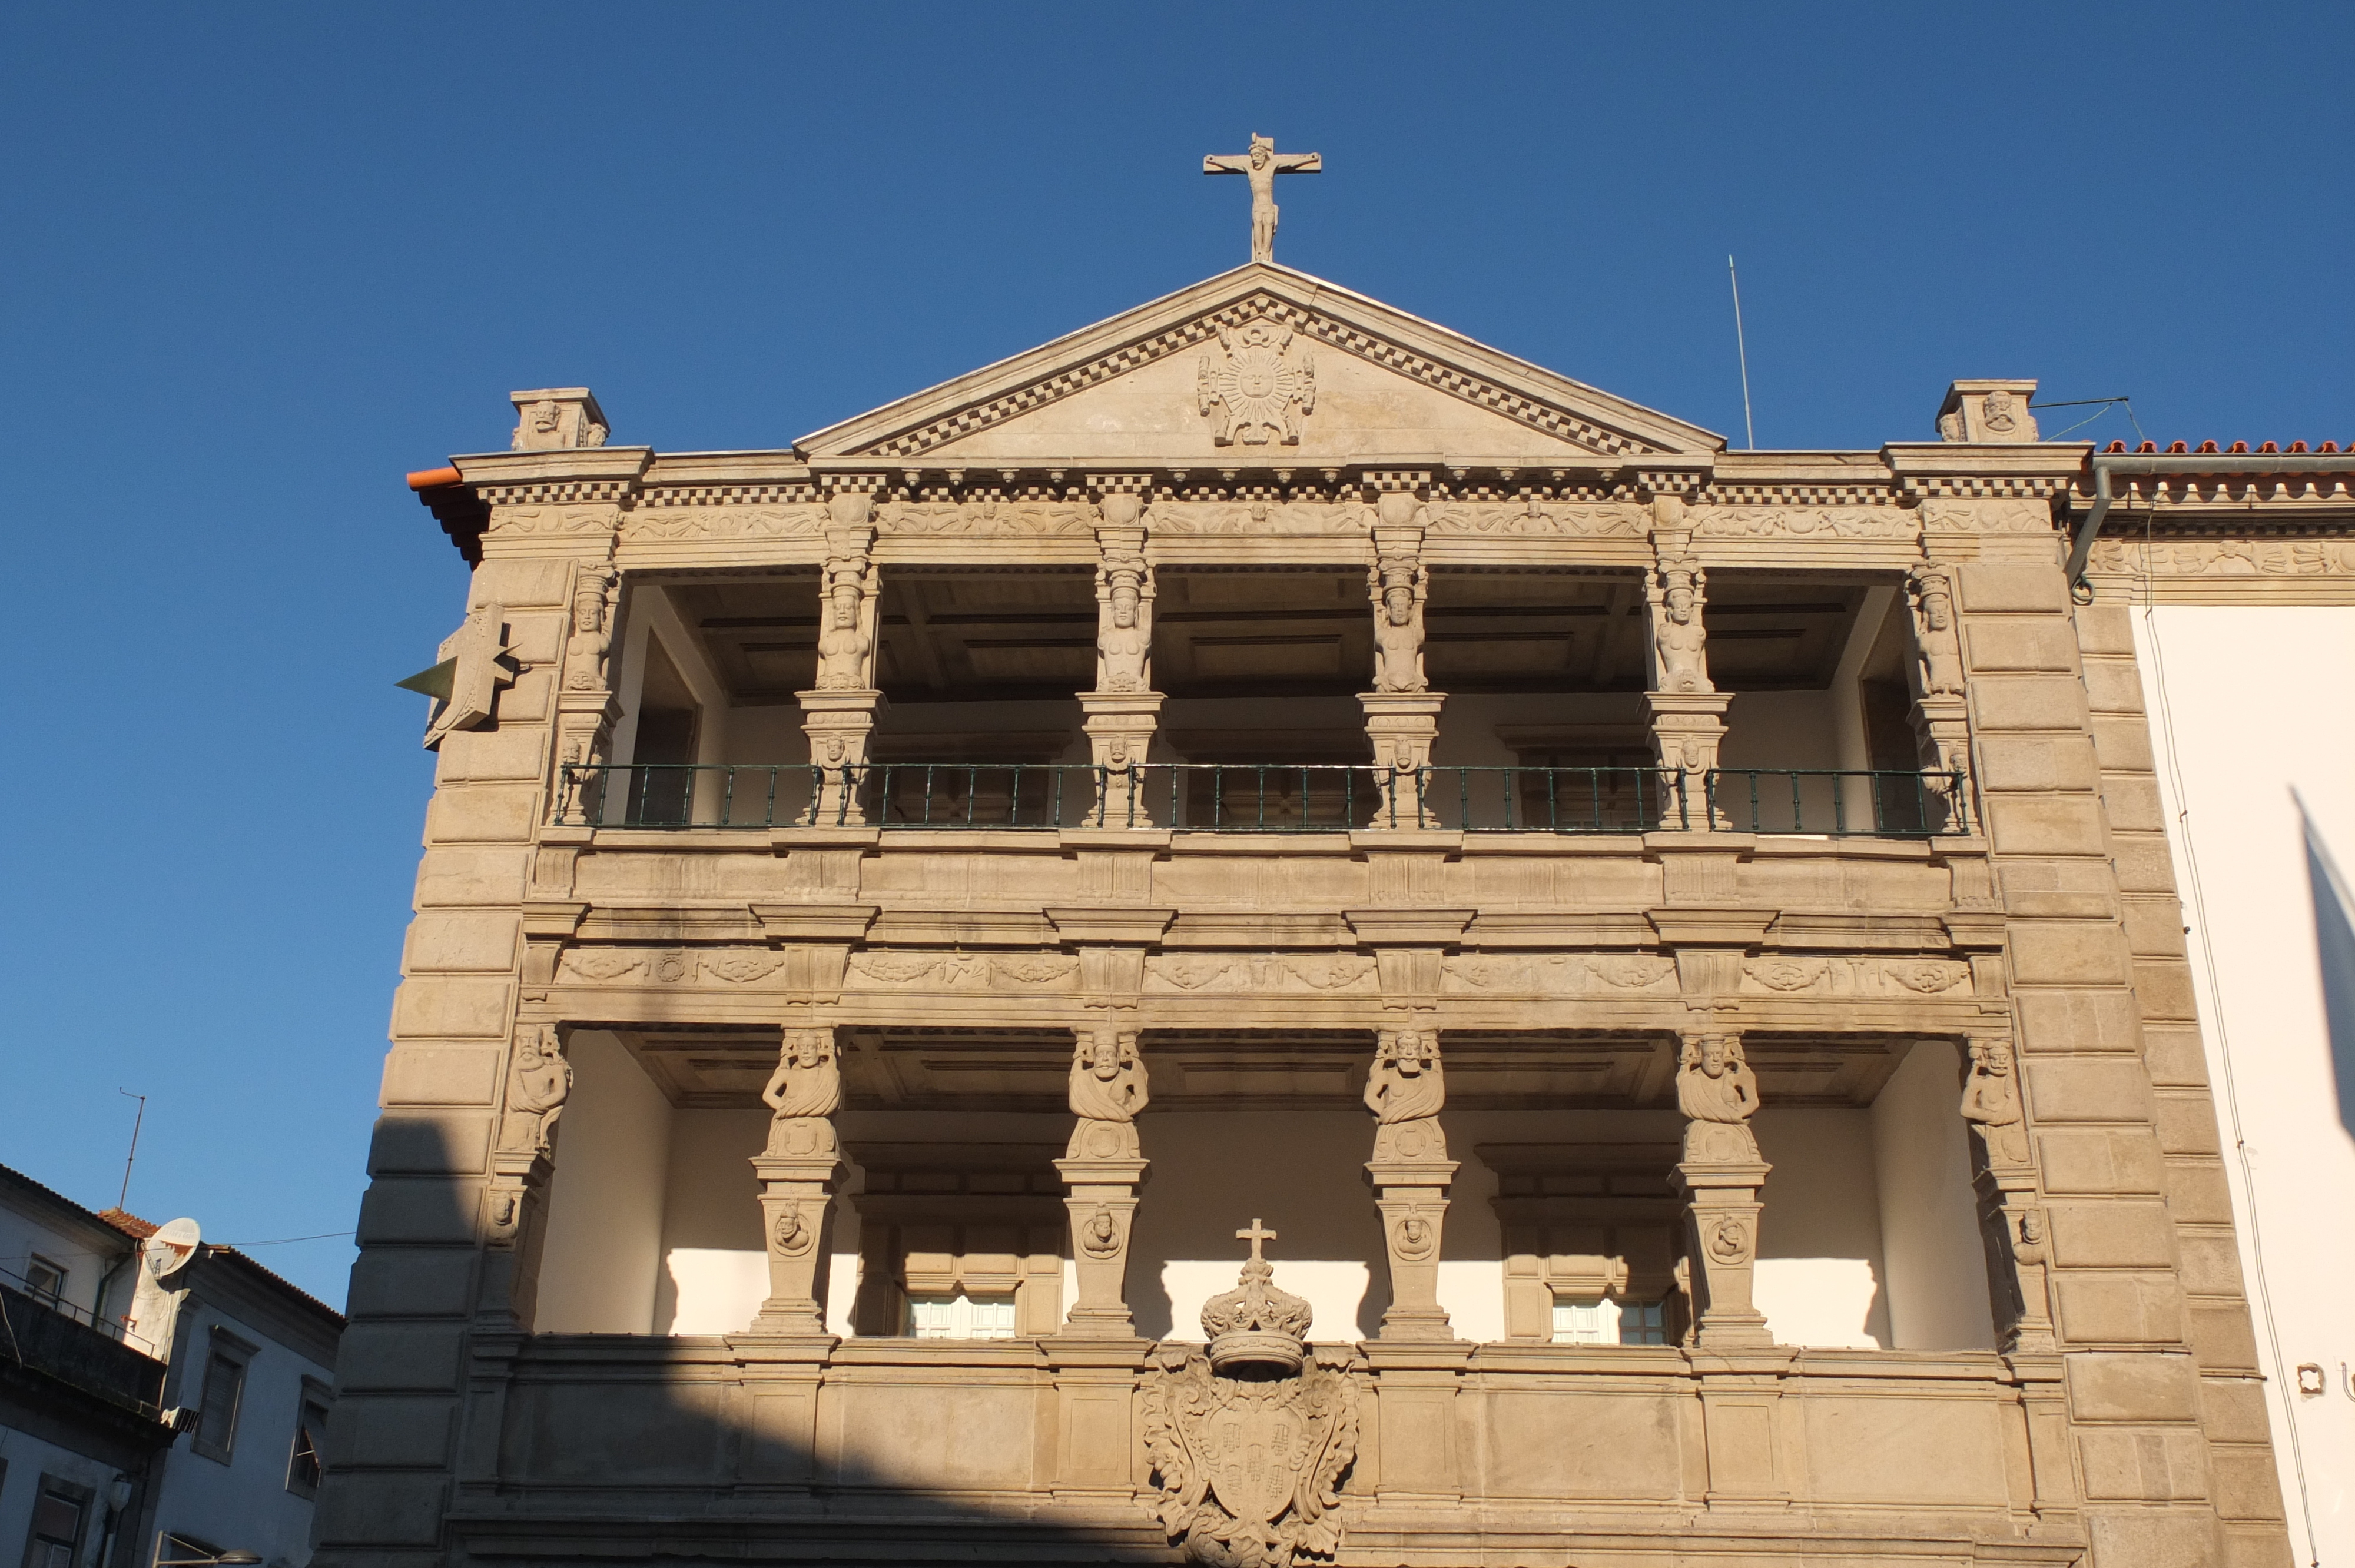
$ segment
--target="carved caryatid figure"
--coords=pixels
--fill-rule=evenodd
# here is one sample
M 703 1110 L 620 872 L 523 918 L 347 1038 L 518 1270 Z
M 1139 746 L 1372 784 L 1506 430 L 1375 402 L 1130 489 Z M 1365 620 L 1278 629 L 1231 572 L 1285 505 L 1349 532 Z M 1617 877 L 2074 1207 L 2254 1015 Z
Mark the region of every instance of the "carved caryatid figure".
M 1705 693 L 1714 690 L 1708 674 L 1702 611 L 1705 599 L 1706 573 L 1696 562 L 1665 562 L 1646 588 L 1651 620 L 1656 689 L 1667 692 Z
M 840 1075 L 829 1030 L 795 1030 L 785 1033 L 778 1065 L 762 1092 L 762 1099 L 780 1118 L 832 1116 L 840 1104 Z
M 508 1086 L 508 1132 L 505 1141 L 510 1148 L 533 1150 L 541 1154 L 552 1153 L 559 1118 L 573 1082 L 573 1070 L 562 1053 L 560 1037 L 553 1025 L 526 1027 L 519 1041 Z
M 1248 179 L 1252 198 L 1251 253 L 1253 262 L 1271 262 L 1279 211 L 1273 196 L 1275 175 L 1321 172 L 1321 154 L 1277 154 L 1272 138 L 1252 132 L 1248 153 L 1237 155 L 1205 155 L 1203 167 L 1206 175 L 1242 174 Z
M 1369 572 L 1375 615 L 1374 625 L 1376 691 L 1386 693 L 1422 693 L 1429 687 L 1424 670 L 1424 606 L 1428 589 L 1428 569 L 1400 556 L 1385 560 Z
M 828 561 L 826 572 L 827 589 L 817 640 L 818 661 L 815 683 L 818 690 L 855 690 L 868 687 L 874 632 L 870 601 L 873 588 L 871 566 L 852 557 Z
M 2012 1048 L 2007 1041 L 1990 1036 L 1970 1041 L 1968 1069 L 1962 1092 L 1961 1115 L 1977 1128 L 1991 1163 L 2018 1165 L 2027 1162 L 2027 1149 Z
M 1681 1046 L 1678 1089 L 1678 1108 L 1689 1118 L 1685 1155 L 1687 1160 L 1753 1160 L 1758 1158 L 1755 1140 L 1746 1123 L 1760 1106 L 1756 1077 L 1745 1062 L 1738 1036 L 1711 1033 L 1687 1037 Z
M 1141 562 L 1111 567 L 1100 573 L 1099 668 L 1098 691 L 1110 693 L 1139 693 L 1149 689 L 1150 623 L 1150 572 Z
M 583 569 L 576 577 L 573 589 L 571 624 L 566 650 L 566 688 L 574 691 L 593 691 L 604 688 L 612 638 L 608 604 L 615 579 L 601 568 Z
M 1964 678 L 1955 631 L 1950 574 L 1943 566 L 1914 567 L 1908 577 L 1915 648 L 1915 674 L 1918 695 L 1960 695 L 1964 691 Z
M 1437 1119 L 1445 1099 L 1444 1077 L 1435 1034 L 1402 1029 L 1382 1032 L 1362 1098 L 1379 1123 L 1373 1153 L 1375 1160 L 1445 1160 L 1444 1134 Z
M 1135 1033 L 1104 1030 L 1091 1032 L 1078 1042 L 1069 1076 L 1069 1103 L 1073 1115 L 1084 1120 L 1128 1123 L 1149 1103 L 1146 1071 L 1137 1053 Z

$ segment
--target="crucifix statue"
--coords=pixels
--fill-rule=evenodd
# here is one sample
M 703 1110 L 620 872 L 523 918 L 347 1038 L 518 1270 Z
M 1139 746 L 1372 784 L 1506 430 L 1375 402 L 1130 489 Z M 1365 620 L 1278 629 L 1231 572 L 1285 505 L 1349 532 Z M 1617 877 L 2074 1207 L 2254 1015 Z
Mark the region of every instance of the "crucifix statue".
M 1273 237 L 1278 221 L 1278 209 L 1273 198 L 1273 177 L 1279 174 L 1321 172 L 1321 154 L 1277 154 L 1272 139 L 1253 132 L 1247 154 L 1205 156 L 1204 172 L 1209 175 L 1241 174 L 1248 177 L 1252 196 L 1252 259 L 1254 262 L 1272 262 Z

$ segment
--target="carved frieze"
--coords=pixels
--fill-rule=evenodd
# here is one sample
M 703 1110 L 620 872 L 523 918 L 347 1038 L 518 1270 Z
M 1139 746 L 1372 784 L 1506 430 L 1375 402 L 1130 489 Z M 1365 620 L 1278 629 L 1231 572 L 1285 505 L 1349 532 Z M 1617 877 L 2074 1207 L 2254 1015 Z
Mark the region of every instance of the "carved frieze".
M 1769 957 L 1744 962 L 1741 988 L 1744 994 L 1824 997 L 1897 998 L 1970 993 L 1970 971 L 1966 962 L 1951 959 L 1830 956 L 1823 957 Z
M 620 537 L 625 543 L 816 537 L 828 526 L 828 513 L 820 505 L 784 506 L 669 507 L 634 510 L 623 520 Z
M 1146 958 L 1145 990 L 1164 993 L 1288 992 L 1297 994 L 1368 993 L 1377 989 L 1375 959 L 1359 954 L 1155 954 Z
M 1636 954 L 1617 955 L 1556 953 L 1507 954 L 1473 953 L 1446 959 L 1442 987 L 1449 992 L 1523 995 L 1606 995 L 1676 991 L 1677 980 L 1674 961 L 1666 956 Z
M 1911 511 L 1891 506 L 1761 507 L 1695 506 L 1688 512 L 1694 535 L 1700 538 L 1890 540 L 1910 539 L 1917 531 L 1917 519 Z
M 614 983 L 678 985 L 712 978 L 731 986 L 747 986 L 770 978 L 787 965 L 787 956 L 771 949 L 588 948 L 567 950 L 559 961 L 558 978 L 562 981 L 610 984 Z
M 867 951 L 851 955 L 848 965 L 848 982 L 857 989 L 999 990 L 1018 991 L 1070 988 L 1081 962 L 1076 956 L 1057 954 L 979 955 L 958 952 Z
M 1643 537 L 1648 523 L 1648 512 L 1638 503 L 1587 503 L 1544 502 L 1533 497 L 1518 504 L 1451 503 L 1426 508 L 1424 517 L 1428 533 L 1444 535 L 1509 537 Z
M 1157 535 L 1204 536 L 1369 536 L 1375 516 L 1373 508 L 1355 501 L 1335 503 L 1257 500 L 1223 502 L 1163 500 L 1155 502 L 1146 516 L 1152 533 Z
M 613 528 L 615 513 L 610 506 L 564 506 L 506 505 L 494 507 L 486 531 L 488 535 L 581 536 L 601 534 Z
M 1092 536 L 1097 517 L 1094 507 L 1076 503 L 977 499 L 954 502 L 889 502 L 875 508 L 878 534 L 889 537 L 1026 538 L 1029 537 Z
M 2095 542 L 2088 563 L 2091 572 L 2114 575 L 2198 577 L 2355 576 L 2355 540 L 2316 538 L 2281 539 L 2157 539 L 2104 538 Z

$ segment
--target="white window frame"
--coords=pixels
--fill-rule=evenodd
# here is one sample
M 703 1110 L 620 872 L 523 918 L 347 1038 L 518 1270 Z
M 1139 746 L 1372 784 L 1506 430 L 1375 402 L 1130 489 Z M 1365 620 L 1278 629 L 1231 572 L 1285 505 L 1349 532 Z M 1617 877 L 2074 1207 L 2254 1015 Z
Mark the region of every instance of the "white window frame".
M 913 1339 L 937 1340 L 1011 1340 L 1018 1337 L 1017 1297 L 1013 1293 L 973 1296 L 960 1289 L 953 1295 L 910 1295 L 906 1333 Z

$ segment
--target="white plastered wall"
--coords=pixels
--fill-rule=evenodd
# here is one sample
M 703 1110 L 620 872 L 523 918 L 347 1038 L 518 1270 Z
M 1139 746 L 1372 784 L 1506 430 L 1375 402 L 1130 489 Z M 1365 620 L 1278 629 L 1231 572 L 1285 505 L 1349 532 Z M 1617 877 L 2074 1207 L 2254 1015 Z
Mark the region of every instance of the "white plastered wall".
M 1990 1350 L 1995 1346 L 1987 1272 L 1970 1176 L 1966 1123 L 1960 1114 L 1960 1054 L 1951 1041 L 1931 1039 L 1915 1042 L 1870 1108 L 1890 1345 L 1898 1350 Z
M 1763 1156 L 1773 1166 L 1763 1191 L 1754 1298 L 1777 1344 L 1810 1347 L 1887 1348 L 1891 1344 L 1871 1113 L 1865 1109 L 1768 1107 L 1761 1109 L 1752 1122 Z
M 662 1232 L 662 1266 L 656 1281 L 652 1319 L 653 1332 L 681 1335 L 730 1334 L 747 1330 L 769 1291 L 767 1256 L 763 1249 L 758 1181 L 750 1160 L 762 1150 L 771 1118 L 765 1109 L 672 1109 Z
M 2135 635 L 2179 887 L 2185 898 L 2191 964 L 2238 1234 L 2289 1523 L 2299 1561 L 2355 1562 L 2355 1254 L 2343 1244 L 2347 1204 L 2355 1194 L 2355 1142 L 2341 1124 L 2322 999 L 2315 920 L 2295 787 L 2346 874 L 2355 858 L 2355 608 L 2169 606 L 2134 610 Z M 2325 1392 L 2307 1397 L 2296 1392 L 2299 1364 L 2321 1368 Z M 2228 1078 L 2236 1086 L 2240 1125 L 2250 1156 L 2246 1171 L 2236 1153 Z M 2302 1452 L 2304 1506 L 2295 1459 Z
M 625 1048 L 611 1033 L 586 1030 L 574 1033 L 567 1047 L 576 1077 L 560 1121 L 543 1245 L 535 1329 L 542 1332 L 647 1333 L 653 1325 L 671 1141 L 671 1107 Z

